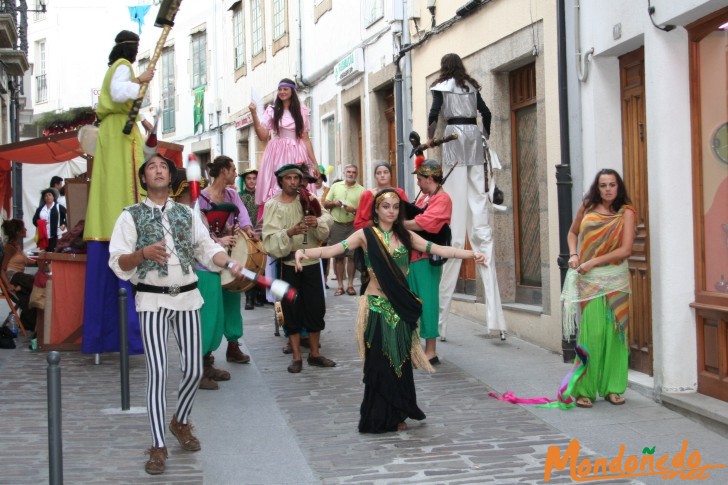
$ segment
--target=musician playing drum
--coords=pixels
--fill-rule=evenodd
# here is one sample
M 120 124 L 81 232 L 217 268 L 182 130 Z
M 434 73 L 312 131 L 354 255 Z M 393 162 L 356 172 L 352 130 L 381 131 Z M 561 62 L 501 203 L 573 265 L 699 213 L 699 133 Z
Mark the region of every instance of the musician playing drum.
M 404 222 L 406 228 L 416 232 L 425 238 L 437 244 L 445 245 L 450 242 L 436 240 L 436 236 L 450 223 L 452 212 L 452 202 L 450 196 L 442 189 L 443 175 L 441 164 L 435 160 L 429 159 L 421 163 L 412 174 L 417 174 L 417 183 L 423 193 L 414 204 L 425 211 Z M 439 287 L 442 269 L 441 263 L 432 264 L 428 254 L 412 250 L 410 268 L 407 278 L 410 288 L 423 302 L 420 326 L 420 337 L 426 341 L 425 354 L 432 365 L 440 363 L 436 351 L 436 340 L 438 335 Z
M 207 218 L 212 238 L 229 251 L 235 244 L 235 237 L 238 232 L 243 232 L 253 239 L 257 240 L 246 209 L 234 185 L 237 174 L 235 165 L 230 157 L 222 155 L 217 157 L 208 166 L 208 173 L 213 180 L 212 184 L 202 191 L 199 198 L 200 208 Z M 250 362 L 250 357 L 240 350 L 238 341 L 243 335 L 243 323 L 241 311 L 241 300 L 240 293 L 235 293 L 222 289 L 224 316 L 224 328 L 221 330 L 228 342 L 226 353 L 226 361 L 244 364 Z M 213 343 L 219 345 L 221 335 L 218 328 L 211 337 Z M 203 327 L 203 339 L 208 339 Z

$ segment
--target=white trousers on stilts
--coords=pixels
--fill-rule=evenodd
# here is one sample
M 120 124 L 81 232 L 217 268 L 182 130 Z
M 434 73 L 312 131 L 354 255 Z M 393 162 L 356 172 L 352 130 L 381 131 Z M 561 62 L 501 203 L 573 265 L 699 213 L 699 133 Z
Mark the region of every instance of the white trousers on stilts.
M 477 272 L 484 286 L 486 311 L 485 322 L 490 330 L 502 330 L 506 329 L 497 280 L 492 233 L 493 208 L 485 192 L 484 165 L 456 166 L 443 187 L 452 199 L 453 207 L 451 222 L 452 244 L 453 248 L 465 248 L 466 229 L 473 250 L 486 254 L 486 265 L 476 264 Z M 439 332 L 442 339 L 446 340 L 446 331 L 452 297 L 456 285 L 461 263 L 461 259 L 449 259 L 443 268 L 439 291 Z

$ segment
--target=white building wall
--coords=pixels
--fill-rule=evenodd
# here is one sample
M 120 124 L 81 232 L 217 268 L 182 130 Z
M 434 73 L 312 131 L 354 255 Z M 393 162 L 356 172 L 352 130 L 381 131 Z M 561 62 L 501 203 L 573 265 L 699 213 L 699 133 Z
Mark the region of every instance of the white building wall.
M 33 13 L 28 13 L 28 59 L 34 68 L 31 76 L 32 82 L 25 88 L 31 90 L 30 96 L 33 100 L 33 109 L 36 114 L 92 105 L 92 90 L 101 86 L 107 67 L 109 53 L 114 45 L 114 38 L 119 31 L 126 30 L 137 32 L 137 24 L 131 21 L 128 9 L 129 2 L 118 0 L 74 0 L 72 5 L 50 2 L 46 15 L 37 21 Z M 40 39 L 46 41 L 46 65 L 48 96 L 47 101 L 39 103 L 36 97 L 36 86 L 35 77 L 38 73 L 37 62 L 37 43 Z M 148 21 L 143 35 L 154 29 Z
M 686 0 L 680 2 L 653 0 L 655 24 L 676 24 L 677 28 L 670 32 L 663 32 L 652 25 L 644 4 L 627 0 L 616 0 L 611 2 L 581 2 L 581 42 L 583 52 L 594 46 L 595 52 L 588 80 L 580 86 L 582 132 L 583 188 L 588 188 L 597 170 L 604 167 L 622 169 L 621 109 L 618 56 L 644 46 L 645 60 L 646 123 L 652 287 L 652 316 L 655 388 L 656 392 L 696 391 L 697 387 L 695 315 L 689 305 L 694 299 L 694 266 L 690 107 L 689 64 L 688 39 L 684 25 L 726 5 L 725 1 Z M 621 28 L 621 36 L 615 39 L 614 26 Z
M 697 391 L 697 348 L 694 311 L 689 306 L 695 298 L 694 263 L 693 225 L 690 102 L 688 38 L 685 29 L 679 28 L 667 34 L 654 28 L 645 32 L 645 53 L 650 52 L 645 61 L 648 168 L 650 189 L 649 195 L 651 238 L 652 297 L 655 381 L 656 388 L 666 392 Z
M 361 2 L 358 8 L 353 8 L 354 3 L 333 2 L 331 9 L 315 20 L 313 5 L 304 2 L 302 9 L 303 43 L 301 80 L 312 98 L 312 139 L 320 161 L 326 139 L 322 134 L 322 119 L 334 114 L 337 127 L 337 155 L 332 162 L 336 163 L 336 169 L 329 177 L 330 181 L 340 175 L 343 164 L 351 162 L 344 154 L 350 151 L 348 141 L 342 132 L 342 122 L 346 109 L 340 93 L 353 88 L 361 90 L 362 142 L 363 171 L 358 181 L 367 187 L 373 186 L 373 176 L 369 173 L 373 161 L 371 148 L 373 126 L 383 121 L 373 116 L 371 107 L 373 86 L 369 86 L 369 74 L 391 67 L 393 56 L 393 33 L 401 23 L 393 18 L 396 0 L 381 0 L 382 16 L 370 25 L 364 25 L 362 7 L 366 2 Z M 337 62 L 358 48 L 363 48 L 363 73 L 341 83 L 334 82 L 334 67 Z M 328 102 L 338 97 L 334 112 L 329 108 L 321 109 L 320 105 Z

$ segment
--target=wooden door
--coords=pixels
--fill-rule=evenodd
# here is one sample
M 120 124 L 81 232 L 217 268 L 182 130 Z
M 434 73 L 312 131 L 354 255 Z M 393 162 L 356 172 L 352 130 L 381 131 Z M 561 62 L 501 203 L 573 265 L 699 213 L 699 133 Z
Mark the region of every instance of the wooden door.
M 628 260 L 632 297 L 630 316 L 629 343 L 630 347 L 630 368 L 650 375 L 653 375 L 651 289 L 649 246 L 648 189 L 644 67 L 644 48 L 640 48 L 620 57 L 620 70 L 623 154 L 623 177 L 628 193 L 637 212 L 635 237 L 632 256 Z
M 697 368 L 698 392 L 728 402 L 728 293 L 725 282 L 728 271 L 728 229 L 725 200 L 728 194 L 728 158 L 724 152 L 725 142 L 720 134 L 728 118 L 728 93 L 725 74 L 728 70 L 728 62 L 725 25 L 728 21 L 728 6 L 686 26 L 689 34 L 692 147 L 692 173 L 695 267 L 695 301 L 689 305 L 695 309 L 697 342 Z

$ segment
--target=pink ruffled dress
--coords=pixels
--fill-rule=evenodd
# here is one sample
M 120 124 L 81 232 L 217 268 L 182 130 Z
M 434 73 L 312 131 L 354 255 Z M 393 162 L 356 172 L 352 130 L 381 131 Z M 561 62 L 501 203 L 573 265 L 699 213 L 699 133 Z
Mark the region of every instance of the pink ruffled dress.
M 313 173 L 313 165 L 309 158 L 304 141 L 296 137 L 295 122 L 289 111 L 285 110 L 279 124 L 279 128 L 277 134 L 273 129 L 273 106 L 269 105 L 265 110 L 261 119 L 261 125 L 270 131 L 271 138 L 267 143 L 259 170 L 255 195 L 255 203 L 261 206 L 280 191 L 274 172 L 283 165 L 293 163 L 297 164 L 306 163 L 309 167 L 309 173 Z M 302 105 L 301 112 L 304 123 L 303 131 L 306 133 L 310 132 L 309 109 Z

